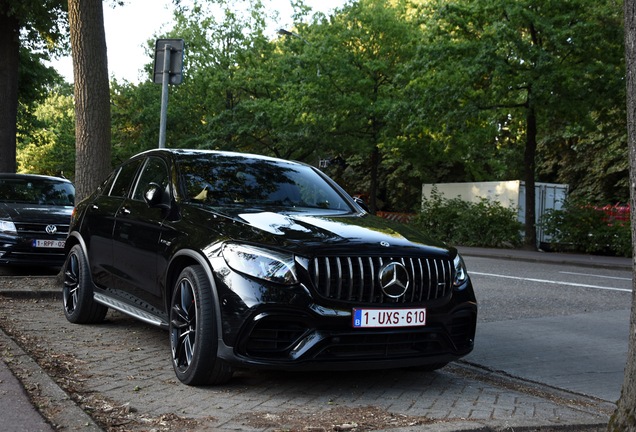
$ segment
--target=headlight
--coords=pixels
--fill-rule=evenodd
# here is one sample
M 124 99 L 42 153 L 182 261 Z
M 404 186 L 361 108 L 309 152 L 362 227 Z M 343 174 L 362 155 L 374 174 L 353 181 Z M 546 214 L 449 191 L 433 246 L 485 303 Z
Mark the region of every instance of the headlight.
M 0 233 L 6 234 L 17 235 L 17 230 L 14 223 L 12 221 L 0 220 Z
M 468 274 L 466 269 L 466 265 L 460 255 L 458 254 L 454 260 L 455 275 L 454 282 L 454 287 L 458 287 L 465 283 L 468 278 Z
M 228 266 L 234 270 L 241 273 L 269 281 L 289 285 L 297 283 L 295 264 L 293 255 L 267 249 L 252 246 L 233 244 L 226 244 L 223 248 L 223 256 Z

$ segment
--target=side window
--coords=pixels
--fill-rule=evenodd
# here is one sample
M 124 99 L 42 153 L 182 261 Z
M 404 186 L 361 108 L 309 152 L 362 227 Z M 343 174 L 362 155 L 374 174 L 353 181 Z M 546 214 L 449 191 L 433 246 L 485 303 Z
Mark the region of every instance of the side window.
M 119 170 L 110 173 L 106 179 L 99 185 L 97 189 L 98 191 L 98 195 L 108 195 L 112 187 L 114 181 L 117 176 Z
M 137 160 L 122 166 L 116 176 L 115 182 L 111 191 L 109 194 L 111 196 L 120 196 L 125 197 L 128 193 L 131 187 L 132 181 L 139 167 L 141 160 Z
M 169 181 L 168 169 L 164 161 L 158 158 L 149 158 L 142 172 L 134 192 L 133 199 L 136 200 L 143 200 L 143 195 L 151 183 L 155 183 L 162 187 L 160 188 L 169 193 L 169 188 L 167 188 Z

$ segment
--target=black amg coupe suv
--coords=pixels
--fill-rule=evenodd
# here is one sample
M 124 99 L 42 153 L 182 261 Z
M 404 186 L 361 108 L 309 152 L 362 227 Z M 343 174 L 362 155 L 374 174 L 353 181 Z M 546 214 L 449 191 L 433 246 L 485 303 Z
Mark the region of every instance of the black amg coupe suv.
M 334 182 L 311 165 L 247 154 L 212 151 L 158 149 L 139 154 L 117 168 L 94 193 L 75 208 L 67 241 L 63 295 L 66 318 L 75 323 L 100 322 L 109 307 L 169 330 L 173 364 L 178 379 L 191 386 L 226 382 L 237 367 L 309 370 L 373 369 L 416 366 L 433 371 L 473 350 L 477 311 L 474 292 L 463 262 L 455 249 L 399 224 L 368 214 Z

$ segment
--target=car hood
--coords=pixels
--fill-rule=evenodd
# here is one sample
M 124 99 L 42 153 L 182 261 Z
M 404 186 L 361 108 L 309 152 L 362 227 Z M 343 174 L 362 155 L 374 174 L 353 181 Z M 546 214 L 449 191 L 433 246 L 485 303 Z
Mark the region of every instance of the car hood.
M 38 205 L 30 204 L 7 203 L 0 203 L 0 217 L 5 218 L 10 218 L 14 222 L 46 223 L 65 224 L 69 224 L 73 208 L 69 206 Z
M 276 245 L 306 256 L 335 253 L 358 254 L 386 254 L 388 249 L 393 253 L 403 255 L 434 255 L 452 258 L 456 252 L 448 246 L 402 224 L 367 214 L 335 214 L 329 211 L 324 214 L 290 213 L 279 213 L 264 211 L 235 211 L 230 212 L 224 211 L 225 215 L 231 217 L 234 222 L 228 233 L 236 242 L 248 240 Z

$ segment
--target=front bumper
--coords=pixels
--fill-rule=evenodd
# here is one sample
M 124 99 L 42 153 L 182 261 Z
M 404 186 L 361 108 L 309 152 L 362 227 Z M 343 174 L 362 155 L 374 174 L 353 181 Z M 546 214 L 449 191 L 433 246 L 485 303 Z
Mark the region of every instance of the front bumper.
M 297 370 L 336 370 L 369 369 L 416 366 L 450 362 L 466 355 L 473 350 L 477 313 L 477 305 L 470 280 L 459 290 L 454 290 L 448 298 L 409 306 L 427 308 L 427 326 L 402 328 L 353 328 L 352 307 L 374 307 L 367 305 L 326 300 L 315 294 L 309 282 L 288 287 L 253 279 L 234 272 L 218 261 L 213 267 L 216 271 L 215 276 L 221 311 L 222 338 L 218 355 L 231 366 Z M 404 307 L 396 302 L 381 307 Z
M 37 248 L 33 246 L 33 238 L 0 236 L 0 265 L 15 266 L 35 266 L 50 266 L 61 267 L 65 259 L 64 248 Z M 51 236 L 47 239 L 54 240 L 65 241 L 66 235 L 60 236 Z

